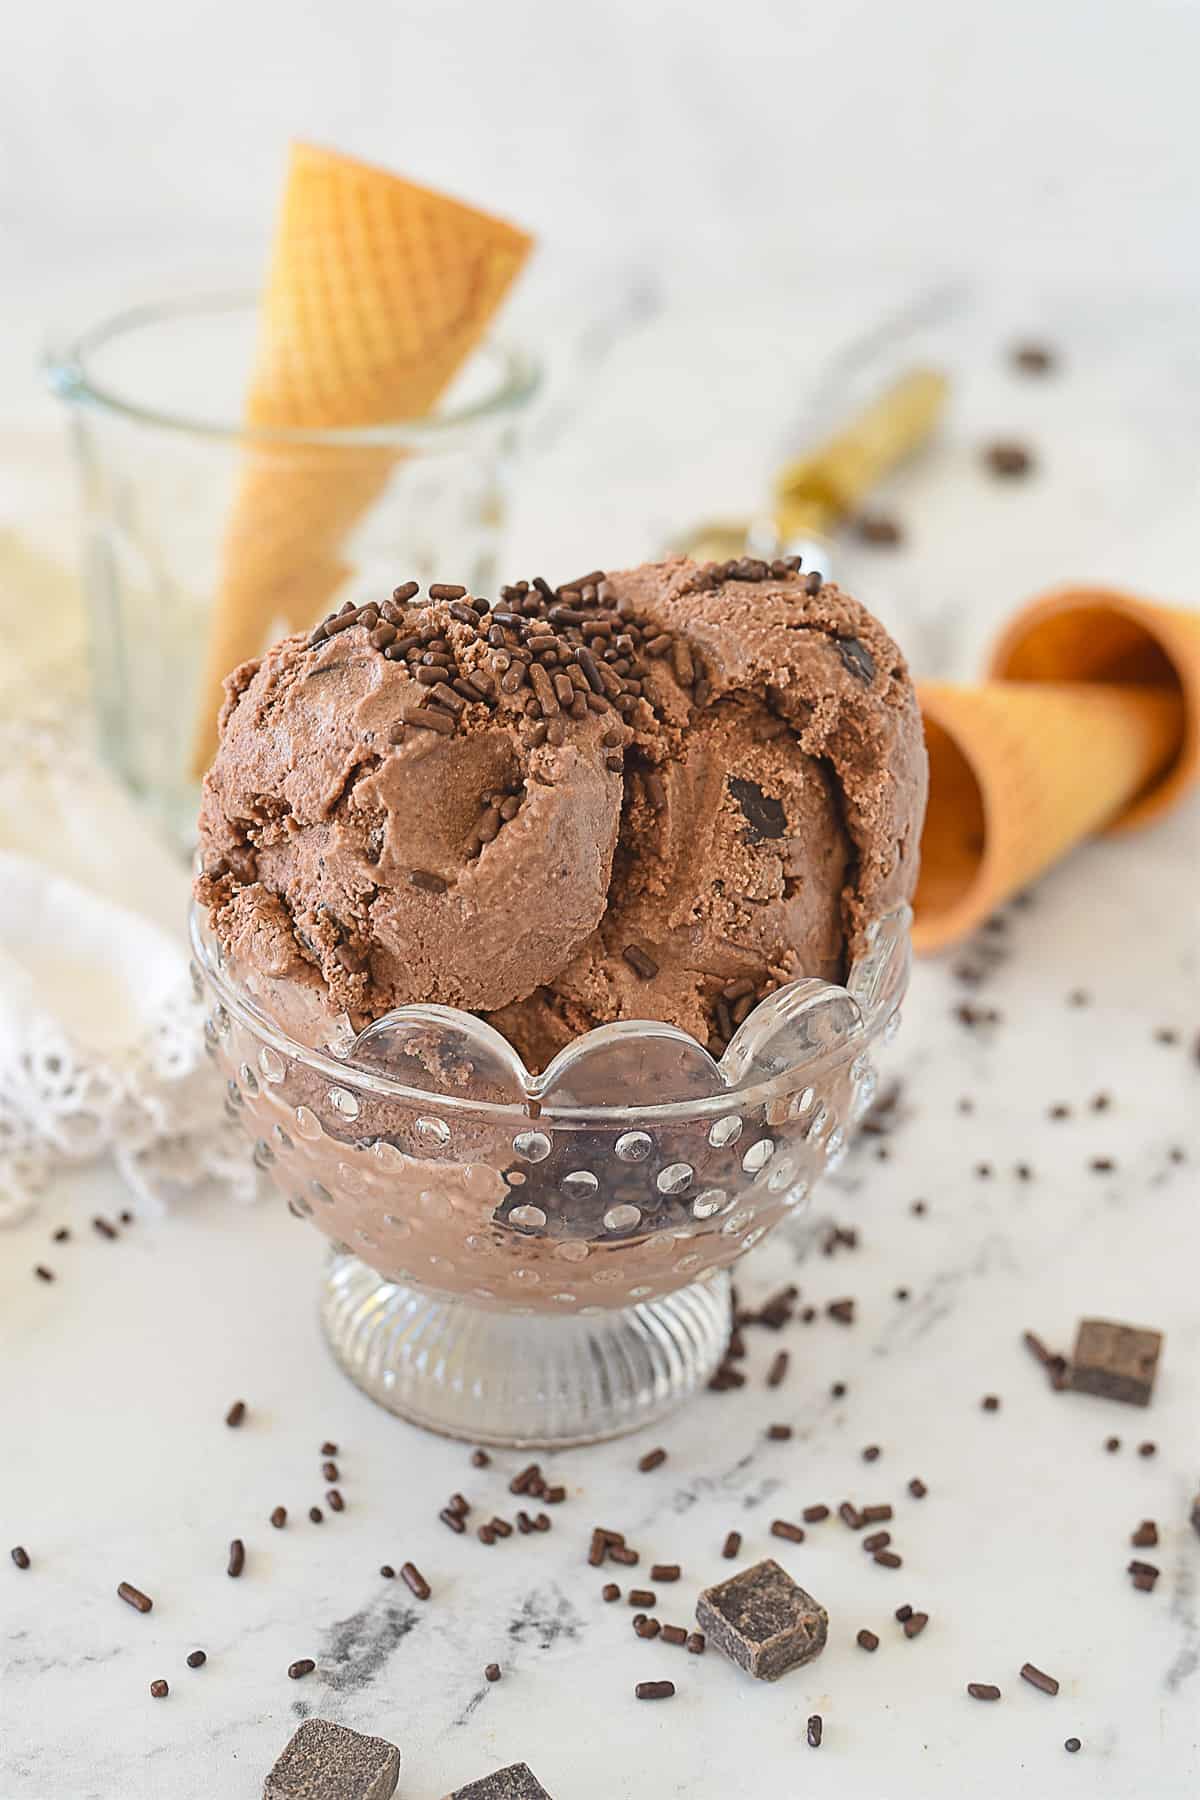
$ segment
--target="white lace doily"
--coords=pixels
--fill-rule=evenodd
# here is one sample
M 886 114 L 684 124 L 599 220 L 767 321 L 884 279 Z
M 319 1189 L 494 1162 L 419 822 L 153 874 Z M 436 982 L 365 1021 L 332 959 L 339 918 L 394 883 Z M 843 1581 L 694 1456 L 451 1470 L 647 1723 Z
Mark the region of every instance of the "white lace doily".
M 218 1183 L 244 1200 L 253 1196 L 256 1180 L 244 1137 L 223 1113 L 219 1078 L 203 1052 L 203 1010 L 193 990 L 183 932 L 188 876 L 94 759 L 87 737 L 80 618 L 69 575 L 10 535 L 0 534 L 0 1224 L 26 1215 L 63 1164 L 110 1156 L 143 1210 L 159 1210 L 176 1194 Z

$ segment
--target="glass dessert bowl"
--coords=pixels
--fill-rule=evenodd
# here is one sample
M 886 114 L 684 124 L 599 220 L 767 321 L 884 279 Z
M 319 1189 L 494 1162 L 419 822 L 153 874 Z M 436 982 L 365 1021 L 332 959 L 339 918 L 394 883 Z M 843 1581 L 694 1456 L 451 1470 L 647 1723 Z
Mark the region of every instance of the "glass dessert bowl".
M 908 976 L 910 911 L 903 907 L 874 923 L 843 987 L 808 978 L 775 990 L 746 1018 L 719 1063 L 689 1035 L 663 1023 L 622 1021 L 581 1036 L 534 1078 L 498 1031 L 472 1015 L 440 1006 L 408 1006 L 315 1048 L 309 1022 L 227 960 L 198 908 L 190 921 L 197 979 L 211 1001 L 205 1036 L 256 1159 L 298 1218 L 309 1219 L 333 1242 L 321 1299 L 323 1325 L 338 1363 L 367 1394 L 398 1415 L 448 1435 L 491 1445 L 562 1446 L 613 1437 L 662 1417 L 709 1380 L 730 1334 L 728 1267 L 809 1196 L 821 1172 L 836 1165 L 875 1088 L 870 1047 L 894 1029 Z

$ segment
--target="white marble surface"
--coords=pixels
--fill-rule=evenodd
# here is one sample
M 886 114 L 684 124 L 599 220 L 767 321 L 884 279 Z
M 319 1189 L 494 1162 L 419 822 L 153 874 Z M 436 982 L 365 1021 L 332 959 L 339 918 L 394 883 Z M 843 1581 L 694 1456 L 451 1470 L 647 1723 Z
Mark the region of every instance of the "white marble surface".
M 505 1761 L 526 1758 L 558 1800 L 835 1794 L 842 1800 L 998 1800 L 1015 1789 L 1109 1800 L 1182 1800 L 1200 1787 L 1200 1543 L 1186 1516 L 1200 1481 L 1200 1315 L 1197 1308 L 1196 804 L 1144 837 L 1092 846 L 1049 877 L 1000 934 L 982 988 L 962 989 L 947 962 L 920 966 L 890 1068 L 905 1090 L 886 1162 L 867 1140 L 818 1196 L 809 1222 L 854 1224 L 862 1247 L 831 1260 L 782 1235 L 756 1251 L 742 1278 L 749 1299 L 794 1276 L 813 1305 L 854 1294 L 859 1321 L 752 1334 L 749 1387 L 703 1399 L 657 1433 L 671 1459 L 652 1476 L 633 1474 L 639 1440 L 554 1459 L 569 1492 L 549 1535 L 485 1547 L 449 1535 L 434 1515 L 452 1488 L 494 1511 L 516 1458 L 473 1472 L 465 1448 L 424 1437 L 370 1407 L 331 1366 L 314 1319 L 320 1240 L 274 1202 L 248 1214 L 216 1203 L 102 1242 L 87 1222 L 123 1199 L 103 1169 L 64 1184 L 36 1220 L 0 1238 L 0 1543 L 25 1543 L 33 1568 L 0 1567 L 0 1795 L 3 1800 L 251 1800 L 302 1707 L 393 1738 L 404 1747 L 404 1800 L 429 1800 Z M 856 552 L 842 566 L 931 672 L 965 670 L 1005 609 L 1031 588 L 1073 576 L 1117 579 L 1178 596 L 1194 584 L 1196 361 L 1187 308 L 1114 309 L 1076 300 L 978 317 L 944 444 L 890 495 L 912 530 L 903 555 Z M 618 354 L 583 427 L 534 464 L 514 525 L 515 558 L 559 563 L 636 556 L 721 490 L 752 492 L 764 428 L 785 412 L 780 383 L 764 381 L 691 459 L 706 398 L 687 377 L 687 347 L 708 341 L 707 325 L 649 325 Z M 583 1554 L 595 1521 L 620 1526 L 651 1560 L 681 1560 L 686 1579 L 660 1595 L 659 1616 L 686 1623 L 699 1585 L 729 1572 L 718 1548 L 736 1526 L 748 1560 L 773 1551 L 831 1610 L 831 1642 L 822 1660 L 771 1688 L 631 1633 L 629 1608 L 604 1606 Z M 1149 1412 L 1050 1391 L 1018 1341 L 1026 1325 L 1062 1348 L 1087 1313 L 1160 1327 L 1168 1339 Z M 846 1498 L 893 1501 L 903 1570 L 877 1569 L 836 1519 L 795 1548 L 768 1537 L 770 1519 Z M 1015 383 L 996 358 L 1013 331 L 1054 328 L 1070 359 L 1060 383 Z M 981 435 L 1031 435 L 1044 462 L 1039 483 L 1000 490 L 977 473 Z M 336 1439 L 348 1511 L 316 1528 L 304 1516 L 323 1491 L 317 1446 Z M 1160 1522 L 1158 1590 L 1131 1590 L 1129 1532 L 1146 1516 Z M 375 1571 L 411 1556 L 436 1590 L 426 1607 Z M 638 1706 L 632 1683 L 664 1675 L 679 1685 L 671 1705 Z M 932 1614 L 923 1638 L 907 1643 L 890 1614 L 904 1600 Z M 962 998 L 1000 1010 L 1001 1023 L 969 1031 L 952 1016 Z M 767 1394 L 761 1376 L 781 1340 L 793 1351 L 789 1382 Z M 1017 1680 L 1027 1657 L 1062 1680 L 1052 1701 Z M 114 1597 L 122 1578 L 156 1597 L 144 1619 Z M 988 1708 L 965 1697 L 967 1680 L 997 1681 L 1005 1698 Z M 249 1546 L 241 1582 L 223 1573 L 233 1534 Z M 804 1747 L 809 1712 L 825 1717 L 823 1749 Z M 236 1396 L 251 1408 L 240 1433 L 221 1423 Z M 307 1654 L 319 1672 L 292 1685 L 286 1665 Z M 763 1441 L 772 1419 L 795 1425 L 790 1444 Z M 873 1658 L 854 1646 L 863 1624 L 883 1639 Z M 41 438 L 24 471 L 54 466 Z M 266 1519 L 279 1502 L 292 1514 L 281 1534 Z M 43 1259 L 60 1274 L 52 1287 L 31 1277 Z M 210 1656 L 202 1672 L 183 1666 L 194 1645 Z M 918 1504 L 905 1491 L 917 1473 L 931 1490 Z

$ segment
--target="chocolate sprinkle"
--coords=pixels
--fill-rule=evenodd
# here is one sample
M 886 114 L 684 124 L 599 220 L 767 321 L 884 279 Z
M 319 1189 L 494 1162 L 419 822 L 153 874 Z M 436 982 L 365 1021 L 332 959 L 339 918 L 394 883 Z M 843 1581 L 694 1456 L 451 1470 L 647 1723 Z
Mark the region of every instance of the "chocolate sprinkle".
M 995 1701 L 1000 1699 L 1001 1691 L 999 1687 L 991 1684 L 972 1682 L 967 1684 L 967 1692 L 973 1698 L 984 1701 Z
M 808 1718 L 806 1732 L 808 1747 L 817 1748 L 821 1746 L 823 1733 L 823 1723 L 821 1715 L 815 1714 Z
M 1020 1670 L 1020 1674 L 1023 1679 L 1047 1695 L 1056 1696 L 1059 1690 L 1059 1684 L 1058 1680 L 1042 1671 L 1030 1662 L 1026 1662 Z
M 668 1680 L 639 1682 L 635 1688 L 635 1697 L 640 1700 L 657 1700 L 670 1698 L 675 1696 L 676 1690 L 674 1683 Z
M 12 1548 L 10 1553 L 11 1559 L 17 1568 L 21 1570 L 29 1570 L 31 1561 L 27 1550 L 19 1545 Z
M 413 1563 L 405 1562 L 400 1569 L 401 1577 L 415 1597 L 421 1600 L 429 1600 L 431 1593 L 431 1589 L 423 1576 Z
M 206 1652 L 201 1649 L 191 1651 L 186 1658 L 186 1666 L 192 1669 L 197 1669 L 205 1665 L 207 1659 Z

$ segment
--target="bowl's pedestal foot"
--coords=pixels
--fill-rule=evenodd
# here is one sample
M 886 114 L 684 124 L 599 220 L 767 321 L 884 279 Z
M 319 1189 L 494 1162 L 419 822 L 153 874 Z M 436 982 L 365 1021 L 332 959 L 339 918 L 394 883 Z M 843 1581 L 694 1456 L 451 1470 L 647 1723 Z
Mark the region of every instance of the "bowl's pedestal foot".
M 323 1326 L 338 1363 L 361 1389 L 391 1412 L 440 1433 L 485 1445 L 551 1447 L 598 1441 L 629 1432 L 663 1418 L 705 1385 L 724 1354 L 730 1329 L 730 1281 L 725 1272 L 655 1300 L 591 1315 L 501 1312 L 386 1281 L 355 1256 L 335 1252 L 324 1277 L 321 1305 Z

